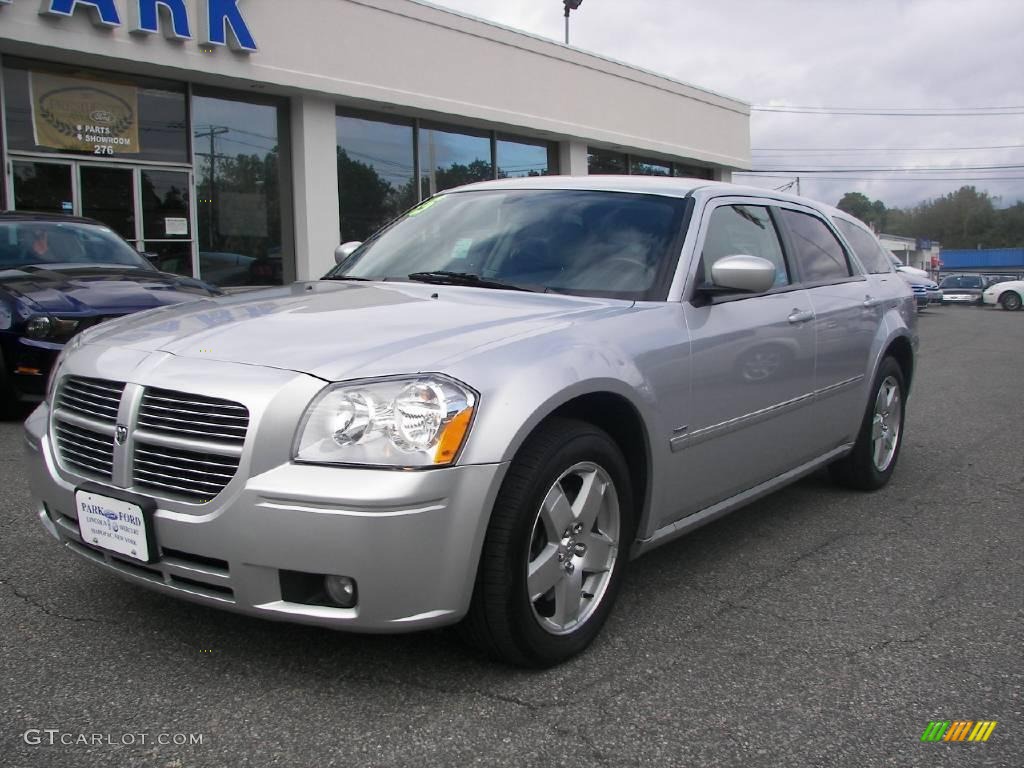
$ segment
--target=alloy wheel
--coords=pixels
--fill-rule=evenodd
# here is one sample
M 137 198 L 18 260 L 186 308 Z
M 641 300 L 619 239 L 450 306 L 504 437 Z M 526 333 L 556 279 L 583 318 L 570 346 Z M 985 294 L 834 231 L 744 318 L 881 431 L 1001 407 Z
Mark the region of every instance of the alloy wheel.
M 600 466 L 591 462 L 580 462 L 564 471 L 546 493 L 535 518 L 529 543 L 526 579 L 528 597 L 534 617 L 544 630 L 555 635 L 564 635 L 579 629 L 594 613 L 608 589 L 617 557 L 621 530 L 621 521 L 617 492 L 610 475 Z

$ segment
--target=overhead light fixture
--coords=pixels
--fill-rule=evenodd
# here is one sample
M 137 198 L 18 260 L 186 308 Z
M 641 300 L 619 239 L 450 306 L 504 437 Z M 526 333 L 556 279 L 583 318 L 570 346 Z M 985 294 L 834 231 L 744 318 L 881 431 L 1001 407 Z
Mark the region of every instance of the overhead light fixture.
M 563 0 L 565 21 L 565 44 L 569 46 L 569 26 L 570 12 L 579 9 L 583 0 Z

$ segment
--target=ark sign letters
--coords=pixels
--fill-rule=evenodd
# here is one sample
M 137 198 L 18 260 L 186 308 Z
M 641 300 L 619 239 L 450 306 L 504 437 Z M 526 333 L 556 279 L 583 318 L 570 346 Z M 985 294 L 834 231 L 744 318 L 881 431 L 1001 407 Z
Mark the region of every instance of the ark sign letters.
M 199 0 L 198 43 L 210 46 L 225 46 L 242 53 L 252 53 L 259 49 L 239 7 L 240 0 Z M 130 33 L 141 35 L 161 33 L 170 40 L 186 41 L 194 39 L 192 19 L 190 19 L 187 0 L 128 0 L 127 20 Z M 122 18 L 115 0 L 42 0 L 39 15 L 51 17 L 70 17 L 77 13 L 86 13 L 95 25 L 104 28 L 117 28 L 123 26 Z M 0 6 L 12 4 L 13 0 L 0 0 Z

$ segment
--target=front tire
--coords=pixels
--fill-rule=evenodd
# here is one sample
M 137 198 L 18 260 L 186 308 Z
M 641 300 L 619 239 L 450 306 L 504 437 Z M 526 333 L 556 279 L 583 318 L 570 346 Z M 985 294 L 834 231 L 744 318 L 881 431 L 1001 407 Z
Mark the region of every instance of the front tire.
M 1001 295 L 999 302 L 1002 308 L 1007 311 L 1017 311 L 1021 309 L 1022 303 L 1022 296 L 1014 291 L 1008 290 Z
M 895 468 L 902 443 L 904 429 L 906 390 L 904 376 L 901 368 L 893 357 L 885 357 L 876 376 L 869 401 L 854 448 L 847 456 L 829 466 L 830 473 L 835 481 L 850 488 L 868 491 L 877 490 L 887 484 Z
M 596 637 L 610 613 L 619 589 L 634 532 L 634 515 L 629 471 L 619 447 L 604 431 L 583 421 L 558 418 L 550 420 L 528 439 L 511 464 L 498 495 L 485 538 L 471 605 L 462 626 L 463 636 L 490 656 L 511 664 L 539 668 L 551 667 L 583 651 Z

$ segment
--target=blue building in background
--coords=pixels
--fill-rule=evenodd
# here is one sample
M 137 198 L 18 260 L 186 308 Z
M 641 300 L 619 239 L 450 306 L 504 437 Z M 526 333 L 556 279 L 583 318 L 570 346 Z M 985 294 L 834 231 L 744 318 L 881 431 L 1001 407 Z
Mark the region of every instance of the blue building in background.
M 1024 248 L 1006 248 L 1002 249 L 966 249 L 962 250 L 944 249 L 941 254 L 942 268 L 942 273 L 959 272 L 978 272 L 988 274 L 1012 275 L 1019 278 L 1024 276 Z

